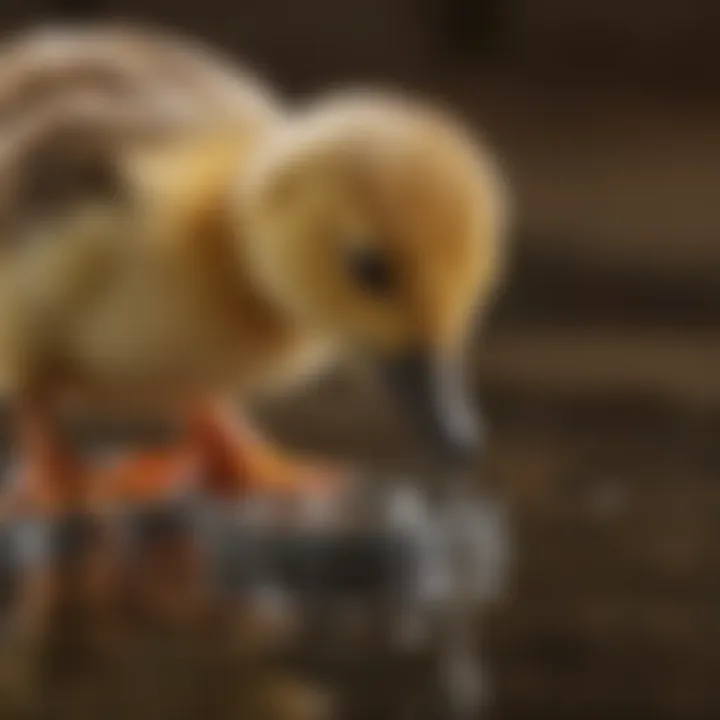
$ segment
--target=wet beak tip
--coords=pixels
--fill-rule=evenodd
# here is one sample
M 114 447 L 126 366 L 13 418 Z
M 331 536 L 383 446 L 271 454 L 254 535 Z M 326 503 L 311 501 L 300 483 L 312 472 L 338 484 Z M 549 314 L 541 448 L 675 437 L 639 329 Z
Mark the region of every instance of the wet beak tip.
M 470 394 L 464 385 L 462 374 L 451 365 L 439 362 L 427 353 L 412 353 L 389 363 L 385 368 L 385 378 L 390 389 L 404 408 L 424 431 L 428 441 L 432 444 L 439 459 L 449 465 L 463 467 L 471 466 L 481 453 L 484 445 L 484 434 L 481 419 L 470 406 Z

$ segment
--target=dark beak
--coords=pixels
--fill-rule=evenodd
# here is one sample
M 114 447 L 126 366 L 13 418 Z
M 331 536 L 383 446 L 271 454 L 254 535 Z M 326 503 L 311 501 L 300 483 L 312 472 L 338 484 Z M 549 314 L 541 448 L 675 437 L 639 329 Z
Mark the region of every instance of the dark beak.
M 480 423 L 471 406 L 471 395 L 459 362 L 449 358 L 439 358 L 425 352 L 413 352 L 384 362 L 381 371 L 386 384 L 401 406 L 413 419 L 438 458 L 444 462 L 460 468 L 469 466 L 476 458 L 482 448 L 482 435 Z

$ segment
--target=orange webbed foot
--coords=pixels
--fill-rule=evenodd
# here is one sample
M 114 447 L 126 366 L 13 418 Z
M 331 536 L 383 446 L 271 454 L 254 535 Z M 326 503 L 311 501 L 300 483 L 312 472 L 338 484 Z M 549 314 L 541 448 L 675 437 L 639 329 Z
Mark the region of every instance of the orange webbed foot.
M 196 449 L 203 485 L 210 494 L 227 497 L 241 497 L 247 495 L 256 495 L 294 497 L 332 495 L 346 485 L 352 478 L 351 470 L 336 463 L 298 456 L 279 450 L 260 436 L 248 425 L 221 411 L 197 414 L 191 428 L 191 441 Z
M 99 492 L 107 505 L 138 507 L 161 504 L 191 489 L 197 480 L 198 470 L 198 461 L 187 449 L 171 448 L 167 449 L 124 454 L 112 460 L 103 462 L 96 478 L 100 488 Z

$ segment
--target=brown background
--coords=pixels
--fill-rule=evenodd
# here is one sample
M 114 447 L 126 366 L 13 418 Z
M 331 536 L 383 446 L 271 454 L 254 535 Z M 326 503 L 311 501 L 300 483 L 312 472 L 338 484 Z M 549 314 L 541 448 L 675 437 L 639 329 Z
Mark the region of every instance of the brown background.
M 715 676 L 720 658 L 720 447 L 720 206 L 720 4 L 712 0 L 305 0 L 1 0 L 0 17 L 7 29 L 43 18 L 98 15 L 149 19 L 202 36 L 251 61 L 291 95 L 302 96 L 333 84 L 367 80 L 400 85 L 447 100 L 485 131 L 502 155 L 514 187 L 518 211 L 511 278 L 478 350 L 478 384 L 493 428 L 488 477 L 512 502 L 519 558 L 511 589 L 487 630 L 497 718 L 720 717 L 720 689 Z M 316 448 L 388 461 L 416 457 L 415 448 L 377 396 L 360 392 L 356 383 L 335 379 L 288 407 L 272 407 L 269 419 L 283 438 Z

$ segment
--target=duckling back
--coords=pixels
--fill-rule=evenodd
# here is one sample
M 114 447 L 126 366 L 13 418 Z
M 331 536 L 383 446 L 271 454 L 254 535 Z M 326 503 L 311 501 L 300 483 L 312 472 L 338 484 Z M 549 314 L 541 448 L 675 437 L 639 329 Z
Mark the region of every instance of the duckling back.
M 235 133 L 251 136 L 273 124 L 280 117 L 279 103 L 270 91 L 251 75 L 204 48 L 181 39 L 138 28 L 89 26 L 40 30 L 13 39 L 0 49 L 0 230 L 6 241 L 39 217 L 66 211 L 87 200 L 117 198 L 121 189 L 115 163 L 119 152 L 152 145 L 172 143 L 181 135 L 232 127 Z
M 76 310 L 92 300 L 92 288 L 128 266 L 126 244 L 145 242 L 151 234 L 134 232 L 151 212 L 179 203 L 167 202 L 173 187 L 171 177 L 177 164 L 206 170 L 207 179 L 197 178 L 195 193 L 201 206 L 227 168 L 217 143 L 197 142 L 198 137 L 232 137 L 231 143 L 251 143 L 281 118 L 280 106 L 270 90 L 246 72 L 194 43 L 140 28 L 83 26 L 38 30 L 12 39 L 0 51 L 0 382 L 3 391 L 31 381 L 37 373 L 57 372 L 46 367 L 63 354 L 57 334 L 77 318 Z M 161 198 L 152 196 L 153 186 L 162 188 Z

